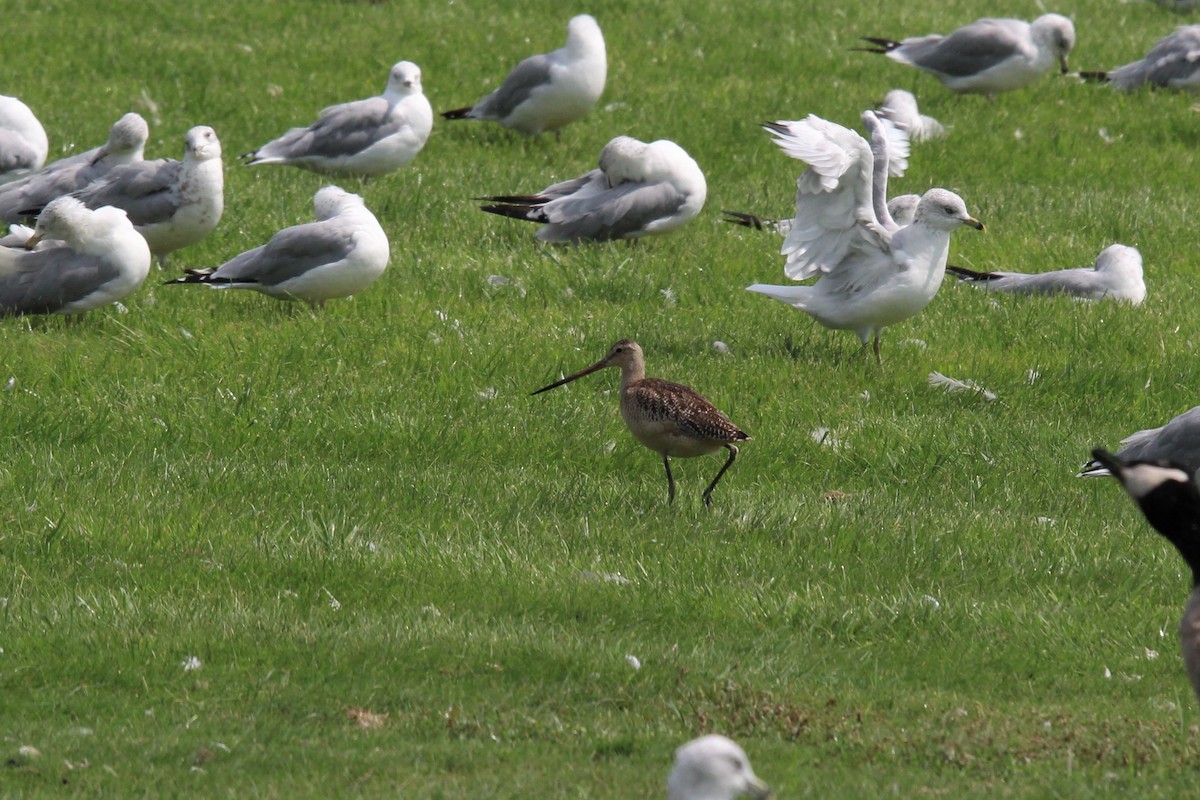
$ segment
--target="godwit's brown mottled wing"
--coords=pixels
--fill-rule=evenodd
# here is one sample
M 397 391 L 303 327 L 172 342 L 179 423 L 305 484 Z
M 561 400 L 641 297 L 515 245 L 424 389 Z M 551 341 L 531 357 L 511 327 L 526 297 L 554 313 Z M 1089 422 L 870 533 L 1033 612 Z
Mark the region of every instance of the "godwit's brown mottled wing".
M 657 378 L 646 378 L 629 387 L 629 411 L 637 415 L 643 424 L 660 424 L 666 427 L 674 426 L 679 435 L 699 440 L 706 440 L 717 443 L 749 440 L 750 436 L 744 432 L 717 408 L 702 396 L 688 387 Z

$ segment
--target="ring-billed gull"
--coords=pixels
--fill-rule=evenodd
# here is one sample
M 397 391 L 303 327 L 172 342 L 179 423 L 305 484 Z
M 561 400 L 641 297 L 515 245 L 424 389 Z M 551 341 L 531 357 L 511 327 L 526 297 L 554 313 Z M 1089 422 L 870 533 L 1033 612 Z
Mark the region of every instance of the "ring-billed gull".
M 1195 91 L 1200 90 L 1200 25 L 1190 25 L 1181 27 L 1157 41 L 1147 54 L 1141 59 L 1107 72 L 1083 72 L 1082 76 L 1106 81 L 1116 89 L 1128 91 L 1144 86 Z
M 60 197 L 45 207 L 24 250 L 0 248 L 0 316 L 31 314 L 76 314 L 120 300 L 139 287 L 148 274 L 152 257 L 144 238 L 137 233 L 123 211 L 110 207 L 91 210 L 73 197 Z
M 1123 459 L 1096 448 L 1093 452 L 1094 459 L 1106 467 L 1136 503 L 1151 526 L 1174 545 L 1191 570 L 1192 590 L 1179 625 L 1179 636 L 1184 667 L 1196 695 L 1200 700 L 1200 492 L 1196 484 L 1194 471 L 1168 461 L 1144 461 Z
M 553 52 L 526 58 L 513 69 L 498 88 L 472 106 L 443 112 L 442 116 L 448 120 L 465 119 L 490 120 L 529 135 L 559 129 L 584 117 L 593 107 L 603 92 L 606 80 L 607 63 L 604 38 L 596 21 L 592 16 L 584 14 L 572 18 L 568 23 L 566 45 Z
M 199 241 L 216 227 L 223 213 L 223 174 L 220 143 L 213 129 L 207 126 L 195 126 L 185 135 L 186 151 L 182 161 L 167 159 L 131 163 L 111 170 L 104 178 L 72 194 L 91 209 L 109 205 L 124 210 L 137 230 L 146 240 L 152 252 L 162 265 L 168 253 Z
M 705 178 L 697 163 L 677 144 L 668 140 L 658 140 L 647 144 L 628 136 L 618 136 L 606 144 L 599 157 L 599 167 L 575 179 L 552 185 L 533 195 L 505 195 L 484 197 L 495 204 L 481 207 L 486 212 L 544 224 L 536 238 L 548 242 L 573 242 L 636 238 L 669 233 L 694 218 L 703 208 L 707 191 Z
M 630 432 L 641 444 L 661 455 L 668 480 L 670 505 L 675 497 L 675 485 L 669 457 L 689 458 L 714 453 L 723 448 L 729 452 L 728 459 L 702 494 L 703 503 L 710 507 L 712 491 L 740 452 L 736 444 L 751 438 L 706 399 L 688 387 L 660 379 L 646 377 L 643 351 L 635 341 L 624 339 L 615 343 L 604 358 L 588 367 L 531 393 L 536 395 L 608 367 L 620 368 L 620 404 L 621 414 Z
M 0 94 L 0 184 L 16 179 L 40 168 L 45 162 L 49 148 L 47 136 L 43 127 L 30 108 L 18 98 Z
M 1093 267 L 1075 268 L 1035 273 L 1026 273 L 999 271 L 979 272 L 951 265 L 947 269 L 960 279 L 988 290 L 1018 294 L 1064 294 L 1086 300 L 1112 299 L 1138 305 L 1144 300 L 1146 294 L 1141 253 L 1136 248 L 1114 243 L 1097 256 Z
M 786 154 L 810 164 L 797 182 L 796 214 L 781 251 L 786 257 L 785 274 L 795 281 L 820 276 L 816 284 L 800 286 L 750 285 L 747 290 L 764 294 L 807 313 L 827 328 L 855 331 L 864 347 L 873 336 L 875 358 L 880 361 L 880 336 L 882 329 L 919 313 L 935 295 L 943 280 L 951 231 L 965 224 L 982 231 L 985 226 L 969 214 L 961 197 L 945 189 L 930 189 L 921 196 L 912 223 L 900 228 L 886 213 L 886 170 L 878 169 L 870 145 L 854 131 L 811 115 L 803 121 L 770 123 L 764 126 Z M 863 120 L 873 132 L 878 123 L 870 111 L 864 113 Z
M 132 112 L 124 115 L 112 126 L 106 143 L 91 150 L 58 160 L 34 173 L 0 187 L 0 219 L 9 224 L 37 214 L 30 209 L 40 209 L 55 198 L 81 189 L 102 178 L 118 166 L 142 161 L 144 149 L 149 133 L 147 124 L 141 116 Z
M 1161 427 L 1135 432 L 1121 441 L 1122 448 L 1115 455 L 1126 460 L 1151 461 L 1156 460 L 1171 461 L 1189 470 L 1200 470 L 1200 406 L 1196 406 L 1175 417 Z M 1105 466 L 1097 461 L 1092 461 L 1084 466 L 1078 477 L 1098 477 L 1110 474 Z
M 933 34 L 896 41 L 884 38 L 861 37 L 877 47 L 858 49 L 887 55 L 892 60 L 918 68 L 931 74 L 953 92 L 993 94 L 1025 87 L 1059 64 L 1064 75 L 1068 70 L 1067 58 L 1075 43 L 1075 31 L 1071 20 L 1058 14 L 1044 14 L 1031 23 L 1011 18 L 983 18 L 958 29 L 948 35 Z
M 433 111 L 423 92 L 419 67 L 412 62 L 402 61 L 392 66 L 385 91 L 379 96 L 330 106 L 321 111 L 317 120 L 306 127 L 293 128 L 278 138 L 240 157 L 247 166 L 262 164 L 288 164 L 320 173 L 369 177 L 378 176 L 398 170 L 414 159 L 424 146 L 432 129 Z
M 386 235 L 375 217 L 365 206 L 361 197 L 344 191 L 336 186 L 327 186 L 315 193 L 313 204 L 316 221 L 287 228 L 275 234 L 268 243 L 245 252 L 214 269 L 191 270 L 183 277 L 167 282 L 176 284 L 201 283 L 214 288 L 237 288 L 255 290 L 282 300 L 298 300 L 320 307 L 326 300 L 357 294 L 370 285 L 385 271 L 389 257 L 389 245 Z
M 763 800 L 771 795 L 769 786 L 756 776 L 743 749 L 727 737 L 714 734 L 694 739 L 676 749 L 673 767 L 668 777 L 668 800 L 730 800 L 743 795 Z
M 910 92 L 900 89 L 895 89 L 888 92 L 876 114 L 881 119 L 885 119 L 906 132 L 911 142 L 918 143 L 943 138 L 946 134 L 945 127 L 935 118 L 920 113 L 915 96 Z

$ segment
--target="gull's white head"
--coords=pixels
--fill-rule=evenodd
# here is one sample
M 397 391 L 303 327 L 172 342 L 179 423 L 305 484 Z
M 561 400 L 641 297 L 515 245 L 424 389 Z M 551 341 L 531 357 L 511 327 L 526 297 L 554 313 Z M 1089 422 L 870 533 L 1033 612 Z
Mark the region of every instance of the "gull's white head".
M 107 154 L 124 154 L 135 155 L 140 158 L 149 135 L 148 125 L 143 117 L 135 112 L 125 113 L 111 128 L 106 147 Z
M 962 198 L 948 190 L 936 188 L 927 191 L 921 198 L 917 206 L 914 223 L 921 223 L 937 229 L 949 231 L 963 225 L 968 225 L 981 231 L 985 230 L 984 225 L 969 214 Z
M 408 61 L 402 61 L 394 65 L 390 72 L 387 88 L 387 92 L 401 95 L 422 94 L 421 70 L 415 63 Z
M 573 17 L 568 24 L 568 34 L 566 47 L 570 48 L 586 46 L 598 42 L 602 48 L 604 43 L 601 30 L 595 19 L 590 14 L 584 14 Z
M 209 126 L 196 126 L 189 130 L 185 136 L 186 150 L 186 156 L 198 161 L 204 161 L 215 158 L 221 158 L 221 147 L 215 131 Z
M 1069 71 L 1067 58 L 1074 46 L 1076 39 L 1075 29 L 1071 20 L 1061 15 L 1052 13 L 1040 16 L 1032 22 L 1030 28 L 1032 37 L 1039 48 L 1048 49 L 1059 62 L 1063 75 Z
M 622 135 L 614 138 L 605 145 L 600 154 L 598 166 L 607 177 L 610 188 L 628 181 L 642 180 L 644 172 L 642 158 L 647 148 L 646 144 L 632 137 Z
M 741 795 L 747 795 L 762 800 L 770 795 L 770 787 L 755 775 L 744 751 L 735 742 L 721 735 L 707 735 L 690 741 L 676 750 L 674 765 L 668 777 L 668 800 L 730 800 Z
M 919 110 L 915 96 L 909 91 L 898 89 L 893 89 L 886 94 L 880 109 L 888 119 L 902 125 L 913 125 L 919 118 Z
M 62 240 L 77 250 L 84 227 L 84 220 L 93 213 L 79 200 L 70 196 L 63 196 L 49 202 L 39 214 L 33 234 L 24 245 L 27 250 L 33 250 L 39 242 L 46 240 Z
M 346 205 L 363 205 L 362 197 L 348 192 L 335 185 L 331 185 L 319 189 L 314 196 L 313 204 L 315 217 L 319 221 L 330 219 L 338 215 Z
M 1141 254 L 1136 248 L 1118 244 L 1114 244 L 1102 251 L 1098 256 L 1095 262 L 1095 271 L 1100 272 L 1120 272 L 1141 277 L 1143 273 L 1143 262 Z

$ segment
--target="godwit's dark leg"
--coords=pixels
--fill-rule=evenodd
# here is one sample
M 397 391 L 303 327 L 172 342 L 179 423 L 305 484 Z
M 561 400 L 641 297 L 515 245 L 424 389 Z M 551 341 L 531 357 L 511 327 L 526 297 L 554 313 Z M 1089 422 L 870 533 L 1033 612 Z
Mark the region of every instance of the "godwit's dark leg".
M 724 474 L 733 463 L 739 452 L 737 446 L 730 444 L 723 445 L 730 451 L 728 458 L 713 480 L 706 489 L 703 494 L 703 500 L 706 507 L 710 507 L 712 502 L 711 497 L 713 491 Z
M 675 484 L 669 462 L 669 457 L 665 454 L 663 454 L 663 462 L 669 486 L 669 505 L 672 504 L 675 498 Z

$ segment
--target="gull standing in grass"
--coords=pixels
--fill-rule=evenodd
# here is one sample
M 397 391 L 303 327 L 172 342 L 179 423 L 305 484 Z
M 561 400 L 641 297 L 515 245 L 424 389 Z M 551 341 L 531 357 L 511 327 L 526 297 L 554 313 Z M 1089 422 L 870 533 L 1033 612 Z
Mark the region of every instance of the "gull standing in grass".
M 1171 461 L 1190 471 L 1200 470 L 1200 406 L 1196 406 L 1177 416 L 1161 427 L 1139 431 L 1121 440 L 1122 448 L 1115 453 L 1118 458 L 1130 461 Z M 1099 477 L 1111 474 L 1104 463 L 1094 460 L 1084 466 L 1078 477 Z
M 707 400 L 688 387 L 656 378 L 645 378 L 644 354 L 640 346 L 632 340 L 624 339 L 614 344 L 605 357 L 591 366 L 533 392 L 534 396 L 610 366 L 621 369 L 620 392 L 620 412 L 632 435 L 643 445 L 661 455 L 668 481 L 670 505 L 675 499 L 675 484 L 669 461 L 670 456 L 686 458 L 710 454 L 724 448 L 729 452 L 727 460 L 702 495 L 704 505 L 711 506 L 711 495 L 721 478 L 737 457 L 739 450 L 735 442 L 747 441 L 751 438 Z
M 47 136 L 43 127 L 30 108 L 18 98 L 0 94 L 0 184 L 19 178 L 40 168 L 45 162 L 49 149 Z
M 570 242 L 631 239 L 668 233 L 682 226 L 700 212 L 706 199 L 707 187 L 704 175 L 696 162 L 676 143 L 665 139 L 646 143 L 628 136 L 618 136 L 606 144 L 599 157 L 599 166 L 578 178 L 552 185 L 533 195 L 501 195 L 482 198 L 494 202 L 481 208 L 487 212 L 543 224 L 536 237 L 545 242 Z
M 948 35 L 932 34 L 898 41 L 884 38 L 861 37 L 876 47 L 858 49 L 886 55 L 894 61 L 915 67 L 931 74 L 953 92 L 992 95 L 1025 87 L 1059 64 L 1064 75 L 1068 70 L 1067 59 L 1076 39 L 1072 21 L 1058 14 L 1045 14 L 1031 22 L 1006 18 L 983 18 L 958 29 Z
M 743 795 L 762 800 L 769 797 L 771 793 L 768 785 L 756 776 L 743 749 L 727 737 L 714 734 L 694 739 L 676 749 L 674 763 L 668 778 L 668 800 L 730 800 Z
M 398 170 L 414 159 L 424 146 L 431 132 L 433 121 L 433 111 L 423 92 L 419 66 L 403 60 L 392 67 L 385 90 L 381 96 L 330 106 L 321 111 L 317 120 L 306 127 L 292 128 L 278 138 L 240 157 L 248 167 L 261 164 L 286 164 L 325 174 L 374 177 Z
M 140 115 L 132 112 L 124 115 L 112 126 L 106 143 L 91 150 L 58 160 L 34 173 L 0 187 L 0 219 L 7 223 L 14 223 L 37 214 L 29 210 L 42 208 L 53 199 L 84 188 L 106 176 L 114 168 L 143 160 L 144 147 L 149 135 L 147 123 Z
M 901 89 L 894 89 L 887 93 L 880 107 L 875 113 L 882 120 L 886 120 L 905 132 L 912 143 L 919 143 L 944 138 L 946 134 L 945 127 L 935 118 L 920 113 L 916 98 L 912 93 Z
M 1200 25 L 1181 26 L 1180 28 L 1157 41 L 1148 53 L 1141 59 L 1107 72 L 1082 72 L 1083 77 L 1104 80 L 1118 90 L 1128 91 L 1144 86 L 1195 91 L 1200 91 Z
M 78 314 L 122 299 L 143 283 L 150 268 L 151 254 L 144 238 L 137 233 L 124 211 L 106 206 L 92 211 L 73 197 L 60 197 L 48 204 L 39 217 L 33 234 L 26 244 L 27 250 L 0 248 L 0 316 L 32 314 Z
M 886 205 L 887 169 L 876 160 L 868 143 L 856 132 L 812 115 L 802 121 L 768 123 L 765 127 L 786 154 L 810 164 L 797 181 L 796 213 L 781 251 L 786 256 L 785 275 L 797 281 L 819 276 L 816 284 L 799 286 L 750 285 L 747 290 L 768 296 L 801 310 L 828 328 L 855 331 L 864 347 L 872 338 L 876 361 L 881 363 L 880 336 L 883 329 L 919 313 L 932 299 L 943 281 L 951 232 L 964 224 L 984 231 L 984 225 L 969 214 L 961 197 L 943 188 L 930 189 L 921 196 L 911 223 L 901 228 L 890 216 Z M 869 110 L 862 117 L 874 139 L 880 123 Z
M 167 282 L 173 284 L 201 283 L 214 288 L 235 288 L 255 290 L 282 300 L 298 300 L 319 307 L 327 300 L 357 294 L 372 284 L 384 271 L 389 261 L 389 242 L 375 216 L 366 208 L 361 197 L 344 191 L 336 186 L 327 186 L 317 191 L 313 202 L 316 221 L 287 228 L 275 234 L 268 243 L 243 253 L 217 268 L 189 271 L 186 276 Z
M 1085 300 L 1113 299 L 1138 306 L 1146 296 L 1141 253 L 1135 248 L 1115 243 L 1102 251 L 1097 257 L 1092 267 L 1076 268 L 1034 273 L 996 271 L 980 272 L 954 266 L 946 267 L 959 279 L 988 290 L 1017 294 L 1063 294 Z
M 1184 666 L 1195 693 L 1200 700 L 1200 491 L 1196 485 L 1194 471 L 1168 461 L 1127 460 L 1095 448 L 1092 454 L 1095 461 L 1103 465 L 1121 484 L 1136 503 L 1150 525 L 1174 545 L 1191 570 L 1192 591 L 1179 624 L 1179 635 Z
M 189 130 L 185 137 L 186 149 L 183 161 L 167 159 L 137 162 L 114 168 L 103 179 L 71 194 L 92 209 L 108 205 L 124 210 L 136 229 L 146 240 L 152 252 L 163 267 L 168 253 L 199 241 L 216 227 L 223 213 L 223 174 L 220 143 L 212 127 L 198 126 Z
M 559 132 L 562 127 L 582 119 L 594 106 L 603 92 L 606 80 L 607 63 L 604 38 L 596 21 L 591 15 L 583 14 L 572 18 L 568 24 L 566 45 L 553 52 L 526 58 L 513 69 L 498 88 L 473 105 L 444 112 L 441 116 L 448 120 L 469 119 L 494 121 L 503 126 L 532 136 L 547 131 Z

